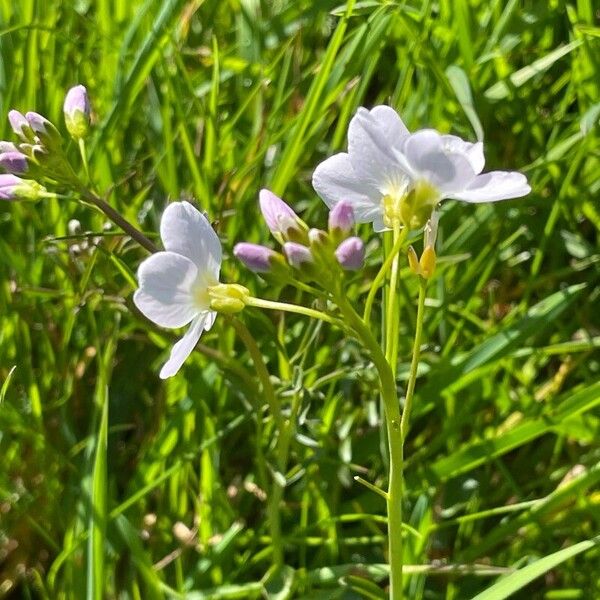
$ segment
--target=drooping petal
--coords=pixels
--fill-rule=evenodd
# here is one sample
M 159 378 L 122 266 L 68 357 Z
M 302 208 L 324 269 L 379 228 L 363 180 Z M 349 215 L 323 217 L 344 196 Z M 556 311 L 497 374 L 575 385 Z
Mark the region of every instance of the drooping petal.
M 137 273 L 139 288 L 134 295 L 134 302 L 139 310 L 150 320 L 162 327 L 175 328 L 188 324 L 194 317 L 198 311 L 194 304 L 192 289 L 198 275 L 198 270 L 192 261 L 182 255 L 171 252 L 159 252 L 152 255 L 142 262 Z
M 352 166 L 358 177 L 363 180 L 383 194 L 389 193 L 390 189 L 402 184 L 401 180 L 411 176 L 405 170 L 406 165 L 399 161 L 397 152 L 398 148 L 396 144 L 391 144 L 384 129 L 372 114 L 364 108 L 360 108 L 350 122 L 348 134 L 348 152 Z
M 196 266 L 200 273 L 207 271 L 217 283 L 222 259 L 222 247 L 217 235 L 204 215 L 187 201 L 171 203 L 165 210 L 161 219 L 160 232 L 163 243 L 166 250 L 177 253 L 190 259 Z
M 445 153 L 441 134 L 434 130 L 426 129 L 417 132 L 408 137 L 404 145 L 403 153 L 418 177 L 428 182 L 439 190 L 442 195 L 446 195 L 464 190 L 476 176 L 470 161 L 462 154 Z
M 330 157 L 318 165 L 313 174 L 312 183 L 316 192 L 324 201 L 330 209 L 334 208 L 338 202 L 344 201 L 349 203 L 353 208 L 355 221 L 360 223 L 372 221 L 374 214 L 381 210 L 381 193 L 370 183 L 358 177 L 353 168 L 348 153 L 340 153 Z
M 169 358 L 162 368 L 159 375 L 161 379 L 165 379 L 175 375 L 196 346 L 200 338 L 203 331 L 210 329 L 215 320 L 216 313 L 212 312 L 207 312 L 198 315 L 192 322 L 189 328 L 185 334 L 172 348 Z
M 465 190 L 458 193 L 449 195 L 450 198 L 476 203 L 497 201 L 521 197 L 530 193 L 531 188 L 527 182 L 527 178 L 522 174 L 517 172 L 497 171 L 493 171 L 485 174 L 478 175 Z
M 485 165 L 485 160 L 483 150 L 483 143 L 481 142 L 472 143 L 464 141 L 460 137 L 452 135 L 441 135 L 444 149 L 448 153 L 464 155 L 469 161 L 475 173 L 478 174 L 482 171 Z
M 291 207 L 285 202 L 268 189 L 261 189 L 259 193 L 259 206 L 264 219 L 271 232 L 276 236 L 280 234 L 286 235 L 290 229 L 298 229 L 299 225 L 299 218 Z

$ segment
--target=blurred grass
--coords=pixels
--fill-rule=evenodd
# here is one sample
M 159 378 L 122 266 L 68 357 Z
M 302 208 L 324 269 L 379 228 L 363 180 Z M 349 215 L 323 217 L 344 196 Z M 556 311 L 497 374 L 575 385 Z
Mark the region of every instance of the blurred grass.
M 96 129 L 91 156 L 95 184 L 123 213 L 153 235 L 167 198 L 193 197 L 215 222 L 228 254 L 236 240 L 267 241 L 256 207 L 258 189 L 271 185 L 316 226 L 325 224 L 325 209 L 310 187 L 311 169 L 326 156 L 344 148 L 347 124 L 358 105 L 393 104 L 411 129 L 430 126 L 472 139 L 485 135 L 488 168 L 522 169 L 531 180 L 534 192 L 525 199 L 477 207 L 448 202 L 441 220 L 439 273 L 429 290 L 425 348 L 408 451 L 406 515 L 421 537 L 408 535 L 408 563 L 435 567 L 408 578 L 408 598 L 471 598 L 492 583 L 499 567 L 520 567 L 594 537 L 600 526 L 599 318 L 600 64 L 598 9 L 593 1 L 357 1 L 349 18 L 339 1 L 179 0 L 42 2 L 25 0 L 0 4 L 0 116 L 12 108 L 38 111 L 60 124 L 63 94 L 71 84 L 86 83 L 93 101 Z M 131 311 L 132 275 L 144 254 L 104 229 L 103 219 L 72 203 L 0 206 L 0 528 L 0 595 L 13 598 L 81 598 L 85 597 L 156 598 L 224 598 L 281 597 L 330 598 L 368 597 L 383 577 L 383 501 L 351 480 L 355 474 L 382 485 L 386 472 L 379 452 L 379 406 L 373 395 L 374 375 L 355 342 L 326 327 L 249 311 L 242 316 L 262 347 L 283 403 L 299 402 L 300 418 L 281 508 L 288 566 L 282 581 L 266 578 L 271 550 L 256 456 L 268 449 L 274 425 L 260 398 L 249 358 L 222 318 L 202 341 L 207 351 L 188 360 L 181 376 L 162 384 L 156 374 L 173 336 L 152 330 Z M 592 548 L 550 570 L 520 592 L 523 598 L 598 598 L 598 549 Z M 400 380 L 407 373 L 417 288 L 404 268 Z M 276 292 L 229 260 L 224 274 L 268 298 Z M 347 293 L 357 301 L 377 264 L 379 238 L 363 228 L 371 249 L 369 270 Z M 69 218 L 101 237 L 85 248 L 80 239 L 65 239 Z M 490 565 L 488 576 L 459 569 L 461 565 Z M 0 120 L 0 137 L 10 138 L 7 120 Z

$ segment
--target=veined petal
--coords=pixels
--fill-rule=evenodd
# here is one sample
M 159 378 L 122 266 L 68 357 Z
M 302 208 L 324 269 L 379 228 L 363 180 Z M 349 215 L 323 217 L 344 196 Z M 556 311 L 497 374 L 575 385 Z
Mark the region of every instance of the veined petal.
M 162 240 L 166 250 L 185 256 L 195 264 L 200 272 L 207 271 L 217 283 L 222 259 L 222 248 L 218 237 L 205 216 L 187 201 L 171 203 L 165 210 L 161 219 L 160 230 Z
M 185 334 L 172 348 L 169 358 L 162 368 L 159 375 L 161 379 L 166 379 L 176 374 L 195 347 L 199 340 L 203 331 L 209 329 L 214 321 L 216 313 L 210 312 L 206 312 L 198 315 L 193 321 Z M 210 325 L 206 326 L 209 321 Z
M 441 135 L 444 149 L 447 153 L 464 155 L 469 161 L 475 173 L 478 174 L 482 171 L 485 165 L 485 160 L 483 150 L 483 143 L 481 142 L 472 143 L 464 141 L 460 137 L 452 135 Z
M 369 222 L 373 220 L 373 215 L 381 211 L 381 193 L 368 182 L 358 177 L 354 170 L 347 153 L 340 153 L 332 156 L 318 165 L 313 174 L 312 183 L 315 190 L 331 210 L 339 201 L 346 201 L 352 206 L 356 223 Z
M 405 167 L 397 158 L 397 144 L 391 142 L 379 121 L 367 109 L 360 108 L 350 122 L 348 134 L 348 153 L 352 166 L 358 177 L 364 180 L 383 194 L 387 194 L 392 188 L 403 187 L 403 183 L 411 174 L 406 172 Z
M 443 196 L 464 190 L 476 176 L 470 161 L 464 154 L 445 153 L 442 137 L 436 130 L 426 129 L 412 134 L 405 142 L 403 152 L 411 167 L 419 177 L 436 187 Z
M 159 252 L 152 255 L 142 262 L 137 273 L 139 288 L 134 295 L 134 302 L 139 310 L 150 320 L 162 327 L 174 328 L 181 327 L 189 323 L 197 313 L 193 300 L 192 289 L 198 275 L 198 269 L 187 257 L 171 252 Z
M 521 197 L 527 195 L 531 190 L 526 177 L 522 174 L 517 172 L 497 171 L 493 171 L 485 174 L 478 175 L 467 188 L 459 193 L 449 195 L 449 197 L 456 199 L 474 203 L 489 202 Z

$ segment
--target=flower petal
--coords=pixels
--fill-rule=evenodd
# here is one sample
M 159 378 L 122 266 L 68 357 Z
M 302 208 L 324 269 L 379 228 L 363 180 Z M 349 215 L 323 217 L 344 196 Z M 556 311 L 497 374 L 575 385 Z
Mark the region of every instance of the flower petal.
M 166 379 L 176 374 L 195 347 L 203 331 L 210 329 L 215 320 L 216 313 L 212 312 L 207 312 L 198 315 L 194 320 L 185 334 L 172 348 L 169 358 L 162 368 L 159 375 L 161 379 Z
M 393 193 L 392 190 L 405 187 L 407 178 L 410 178 L 410 173 L 406 173 L 405 165 L 401 163 L 397 153 L 399 146 L 390 140 L 381 124 L 370 112 L 360 107 L 350 122 L 348 134 L 348 151 L 351 163 L 358 177 L 363 179 L 382 194 Z
M 436 130 L 426 129 L 412 134 L 405 142 L 403 152 L 411 167 L 417 175 L 439 189 L 441 195 L 446 195 L 464 190 L 476 176 L 470 161 L 462 154 L 445 153 L 442 137 Z
M 379 105 L 369 111 L 370 115 L 375 119 L 382 130 L 385 137 L 390 145 L 400 148 L 404 140 L 410 133 L 398 114 L 394 109 L 386 105 Z
M 187 201 L 171 203 L 165 210 L 161 220 L 160 231 L 164 246 L 167 251 L 175 252 L 188 258 L 196 265 L 200 273 L 207 271 L 217 283 L 222 259 L 222 248 L 218 237 L 205 216 Z
M 318 165 L 313 174 L 312 183 L 315 190 L 331 210 L 340 201 L 348 202 L 353 208 L 355 220 L 360 223 L 372 221 L 375 214 L 381 211 L 381 193 L 368 182 L 359 178 L 353 168 L 348 153 L 340 153 L 332 156 Z
M 464 155 L 469 161 L 475 173 L 478 174 L 482 171 L 485 165 L 485 160 L 483 150 L 483 143 L 481 142 L 472 143 L 464 141 L 460 137 L 452 135 L 441 135 L 444 149 L 447 153 Z
M 194 305 L 191 291 L 198 275 L 198 269 L 187 257 L 171 252 L 159 252 L 152 255 L 142 262 L 137 273 L 139 288 L 134 295 L 134 302 L 138 309 L 150 320 L 162 327 L 175 328 L 184 326 L 192 320 L 198 311 Z
M 530 193 L 531 188 L 527 182 L 527 178 L 522 174 L 517 172 L 497 171 L 493 171 L 485 174 L 478 175 L 467 188 L 459 193 L 449 195 L 449 197 L 456 199 L 474 203 L 497 201 L 521 197 Z

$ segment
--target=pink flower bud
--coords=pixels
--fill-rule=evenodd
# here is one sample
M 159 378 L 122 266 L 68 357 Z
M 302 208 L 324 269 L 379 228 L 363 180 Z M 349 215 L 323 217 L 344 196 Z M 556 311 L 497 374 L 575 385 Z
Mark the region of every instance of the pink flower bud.
M 15 175 L 25 174 L 29 168 L 27 157 L 19 151 L 11 152 L 5 152 L 0 154 L 0 166 L 6 171 Z
M 340 265 L 346 270 L 358 270 L 364 265 L 365 250 L 364 245 L 361 239 L 357 237 L 350 237 L 340 243 L 335 252 L 335 255 Z
M 75 139 L 81 139 L 85 137 L 89 130 L 91 109 L 87 91 L 84 85 L 78 85 L 70 88 L 65 97 L 63 108 L 66 126 L 71 136 Z
M 61 135 L 53 124 L 43 116 L 35 112 L 31 111 L 25 114 L 28 123 L 31 129 L 39 139 L 42 144 L 50 149 L 55 149 L 59 147 L 62 140 Z
M 299 229 L 299 218 L 290 206 L 274 194 L 268 190 L 264 189 L 260 191 L 259 198 L 260 209 L 267 224 L 270 230 L 277 239 L 287 234 L 289 229 Z
M 337 229 L 344 233 L 350 232 L 355 222 L 354 211 L 351 204 L 345 201 L 339 201 L 329 213 L 328 225 L 330 232 Z
M 235 257 L 239 259 L 244 265 L 254 272 L 265 273 L 271 271 L 271 260 L 275 258 L 276 254 L 273 250 L 264 246 L 251 243 L 243 242 L 235 245 L 233 252 Z
M 9 111 L 8 116 L 9 122 L 15 134 L 21 138 L 25 142 L 32 141 L 34 137 L 33 132 L 28 121 L 24 115 L 18 111 L 13 109 L 14 110 Z
M 18 152 L 19 150 L 15 144 L 11 142 L 5 141 L 0 141 L 0 153 L 13 152 Z
M 283 249 L 290 265 L 296 268 L 301 268 L 302 265 L 306 263 L 313 263 L 313 258 L 310 249 L 301 244 L 293 242 L 288 242 L 283 245 Z
M 48 196 L 46 189 L 35 181 L 27 180 L 22 179 L 12 174 L 0 174 L 0 200 L 14 201 L 19 200 L 35 200 Z

